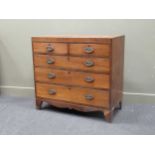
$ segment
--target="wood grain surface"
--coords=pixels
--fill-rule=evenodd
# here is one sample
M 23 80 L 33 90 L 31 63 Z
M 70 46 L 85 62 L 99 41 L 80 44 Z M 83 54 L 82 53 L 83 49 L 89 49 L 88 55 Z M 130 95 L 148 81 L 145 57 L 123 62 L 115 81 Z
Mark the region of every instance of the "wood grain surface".
M 67 55 L 67 44 L 63 43 L 38 43 L 34 42 L 33 45 L 33 49 L 34 53 L 39 53 L 52 54 L 63 55 Z M 51 51 L 48 51 L 47 48 L 50 47 L 54 50 Z
M 71 55 L 75 56 L 73 55 L 82 56 L 80 55 L 89 56 L 104 57 L 109 57 L 110 53 L 110 45 L 106 44 L 70 44 L 69 48 L 70 54 Z M 88 54 L 86 50 L 84 49 L 87 47 L 94 49 L 92 51 L 92 53 Z
M 110 78 L 108 74 L 98 74 L 82 72 L 75 71 L 71 71 L 56 69 L 46 68 L 42 68 L 36 67 L 35 69 L 36 81 L 41 82 L 47 82 L 51 84 L 53 83 L 60 84 L 71 85 L 87 87 L 93 88 L 108 89 L 110 88 Z M 55 77 L 50 78 L 49 75 L 55 75 Z M 87 82 L 87 81 L 89 78 L 93 80 L 89 82 Z
M 109 107 L 109 93 L 108 91 L 98 90 L 84 88 L 74 87 L 70 87 L 57 85 L 47 84 L 37 83 L 36 86 L 37 96 L 40 97 L 44 98 L 60 100 L 65 101 L 73 102 L 78 104 L 78 103 L 86 105 L 96 106 L 103 107 Z M 91 100 L 87 100 L 85 97 L 85 95 L 91 95 L 95 98 Z M 51 90 L 51 89 L 56 91 L 56 94 L 52 95 L 49 94 L 49 90 Z
M 46 67 L 55 67 L 59 68 L 70 69 L 86 71 L 96 72 L 105 73 L 109 73 L 110 71 L 110 63 L 109 59 L 103 58 L 96 58 L 78 57 L 74 57 L 60 56 L 42 55 L 35 55 L 34 58 L 34 62 L 35 66 Z M 94 63 L 94 66 L 90 67 L 88 67 L 84 64 L 88 61 L 90 61 Z M 49 60 L 54 60 L 54 63 L 52 64 L 48 64 L 47 61 Z

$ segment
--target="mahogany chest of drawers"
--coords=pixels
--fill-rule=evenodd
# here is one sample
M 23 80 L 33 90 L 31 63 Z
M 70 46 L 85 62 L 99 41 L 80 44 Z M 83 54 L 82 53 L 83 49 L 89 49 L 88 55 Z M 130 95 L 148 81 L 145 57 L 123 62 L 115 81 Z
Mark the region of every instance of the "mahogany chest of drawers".
M 36 108 L 41 109 L 43 101 L 60 108 L 66 108 L 78 110 L 86 112 L 95 111 L 102 111 L 104 115 L 105 121 L 111 121 L 112 116 L 115 109 L 121 109 L 122 99 L 123 77 L 123 70 L 124 48 L 124 36 L 104 36 L 81 35 L 77 36 L 61 36 L 39 37 L 33 37 L 32 40 L 33 55 L 34 67 L 35 86 L 36 100 Z

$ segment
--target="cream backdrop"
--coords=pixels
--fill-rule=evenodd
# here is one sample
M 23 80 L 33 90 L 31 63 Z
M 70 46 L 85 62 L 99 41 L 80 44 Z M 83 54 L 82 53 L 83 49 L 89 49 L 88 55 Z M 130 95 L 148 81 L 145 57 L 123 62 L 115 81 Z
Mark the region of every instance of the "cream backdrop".
M 33 70 L 32 55 L 31 38 L 33 36 L 40 36 L 58 34 L 91 34 L 108 35 L 125 34 L 125 50 L 124 83 L 124 89 L 125 99 L 130 102 L 155 102 L 155 20 L 95 20 L 90 20 L 0 20 L 0 84 L 1 94 L 8 95 L 19 95 L 17 96 L 26 95 L 34 95 L 34 91 Z

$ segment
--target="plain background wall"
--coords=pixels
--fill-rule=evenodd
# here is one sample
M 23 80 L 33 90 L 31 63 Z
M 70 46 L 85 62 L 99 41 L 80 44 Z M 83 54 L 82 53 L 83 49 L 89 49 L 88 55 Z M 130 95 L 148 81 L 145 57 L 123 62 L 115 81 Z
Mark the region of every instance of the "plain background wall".
M 151 98 L 152 95 L 154 102 L 155 100 L 155 35 L 155 20 L 95 20 L 90 20 L 0 20 L 0 81 L 1 93 L 12 95 L 32 95 L 34 90 L 33 89 L 34 84 L 33 77 L 32 49 L 31 44 L 31 36 L 41 36 L 57 34 L 88 34 L 111 35 L 116 35 L 125 34 L 125 55 L 124 78 L 124 90 L 126 95 L 130 95 L 131 100 L 131 95 L 138 96 L 143 96 Z

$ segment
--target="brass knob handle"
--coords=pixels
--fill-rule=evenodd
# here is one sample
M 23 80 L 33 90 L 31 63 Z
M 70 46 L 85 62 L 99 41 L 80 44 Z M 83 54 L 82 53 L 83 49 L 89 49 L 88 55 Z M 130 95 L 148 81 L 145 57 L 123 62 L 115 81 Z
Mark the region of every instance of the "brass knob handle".
M 48 73 L 48 78 L 50 79 L 54 79 L 56 77 L 55 73 Z
M 85 81 L 90 83 L 93 82 L 94 82 L 94 78 L 93 77 L 89 77 L 89 76 L 85 78 Z
M 55 50 L 54 49 L 52 46 L 48 46 L 47 48 L 47 52 L 51 52 Z
M 94 62 L 90 60 L 87 60 L 85 63 L 85 64 L 87 67 L 91 67 L 94 66 Z
M 55 60 L 53 59 L 48 59 L 47 62 L 49 64 L 54 64 L 55 62 Z
M 51 95 L 55 95 L 56 94 L 56 90 L 55 89 L 51 89 L 47 92 Z
M 93 53 L 94 49 L 95 48 L 89 47 L 85 47 L 84 49 L 87 54 L 89 54 Z
M 86 94 L 85 97 L 86 100 L 93 100 L 94 98 L 92 95 L 88 94 Z

